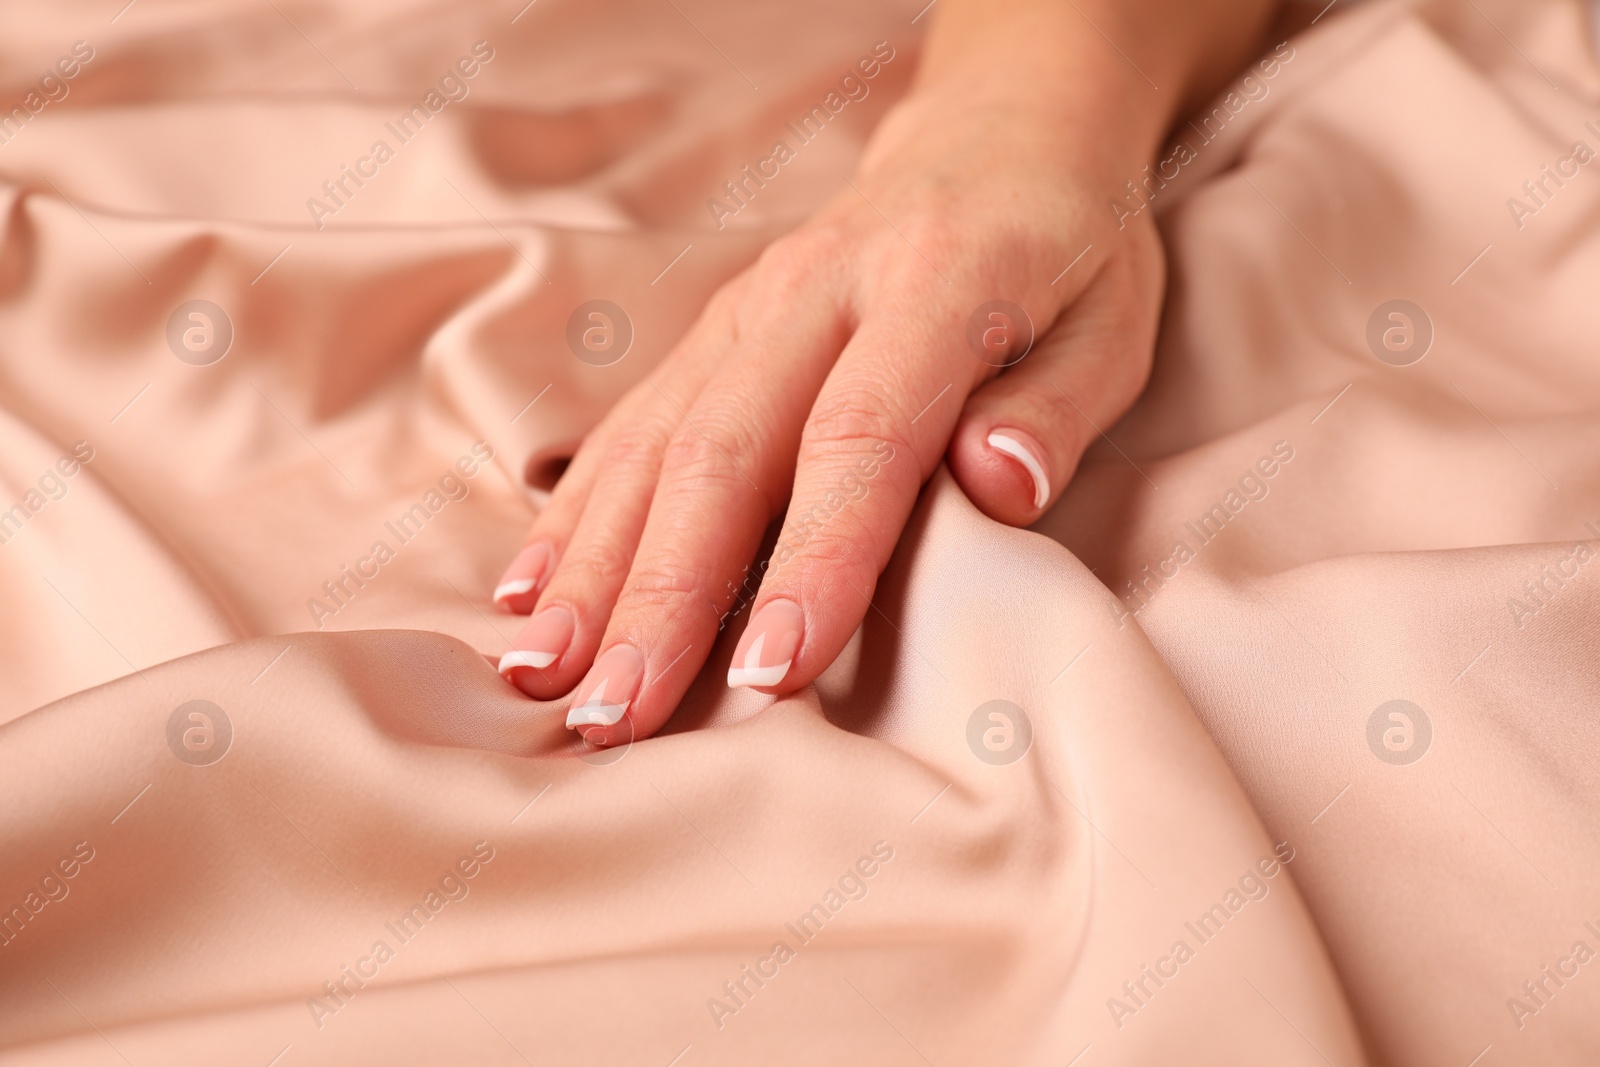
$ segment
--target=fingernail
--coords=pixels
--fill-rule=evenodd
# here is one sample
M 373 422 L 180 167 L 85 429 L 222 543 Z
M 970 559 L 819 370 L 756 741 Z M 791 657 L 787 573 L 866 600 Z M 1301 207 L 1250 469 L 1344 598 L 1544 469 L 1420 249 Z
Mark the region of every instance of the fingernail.
M 727 678 L 729 687 L 771 687 L 779 684 L 788 673 L 802 638 L 804 617 L 799 605 L 785 599 L 774 599 L 762 607 L 752 618 L 736 648 Z
M 638 650 L 627 644 L 618 644 L 609 649 L 598 658 L 577 690 L 566 720 L 567 728 L 587 726 L 611 726 L 621 719 L 637 695 L 645 670 L 644 658 Z
M 575 630 L 575 620 L 570 611 L 562 606 L 551 606 L 534 615 L 514 641 L 514 647 L 500 658 L 498 671 L 512 681 L 512 670 L 520 668 L 542 669 L 549 666 L 564 653 L 571 641 Z
M 542 541 L 524 545 L 510 564 L 494 592 L 493 599 L 496 604 L 516 613 L 528 613 L 535 606 L 540 583 L 548 572 L 553 556 L 550 546 Z
M 1036 509 L 1043 508 L 1049 497 L 1050 490 L 1049 481 L 1042 462 L 1043 450 L 1032 436 L 1022 431 L 1008 428 L 992 430 L 986 439 L 989 446 L 1017 461 L 1027 472 L 1032 480 L 1034 491 L 1033 505 Z

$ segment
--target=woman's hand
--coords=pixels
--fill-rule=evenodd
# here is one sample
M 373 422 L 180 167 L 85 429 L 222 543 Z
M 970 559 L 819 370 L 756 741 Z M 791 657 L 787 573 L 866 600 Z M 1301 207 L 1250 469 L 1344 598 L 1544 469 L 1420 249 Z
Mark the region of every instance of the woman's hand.
M 549 700 L 578 685 L 567 721 L 594 744 L 622 743 L 658 730 L 705 662 L 726 612 L 759 586 L 728 682 L 783 694 L 809 684 L 834 660 L 859 625 L 921 487 L 943 457 L 974 504 L 996 520 L 1021 526 L 1037 519 L 1066 486 L 1084 449 L 1134 401 L 1148 374 L 1162 287 L 1161 247 L 1148 212 L 1119 223 L 1108 202 L 1150 160 L 1179 97 L 1162 97 L 1075 12 L 1021 0 L 1010 7 L 952 11 L 931 38 L 918 85 L 876 131 L 856 179 L 803 227 L 770 245 L 759 261 L 717 293 L 686 337 L 586 438 L 495 594 L 509 610 L 534 612 L 499 668 L 527 694 Z M 746 574 L 767 527 L 781 513 L 785 521 L 765 573 Z M 1108 0 L 1091 6 L 1125 34 L 1128 27 Z

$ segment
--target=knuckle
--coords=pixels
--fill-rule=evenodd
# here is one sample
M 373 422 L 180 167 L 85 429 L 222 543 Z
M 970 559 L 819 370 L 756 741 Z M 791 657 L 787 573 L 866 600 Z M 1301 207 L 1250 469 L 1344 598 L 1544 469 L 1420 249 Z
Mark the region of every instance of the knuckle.
M 784 570 L 784 579 L 803 602 L 840 604 L 865 609 L 876 583 L 879 570 L 872 552 L 860 538 L 830 532 L 815 537 L 798 553 Z
M 1029 415 L 1039 420 L 1039 425 L 1066 428 L 1075 428 L 1084 421 L 1087 399 L 1077 388 L 1063 388 L 1059 386 L 1024 391 L 1018 398 L 1028 410 Z
M 618 542 L 606 539 L 586 541 L 571 547 L 562 559 L 558 572 L 551 584 L 553 588 L 575 582 L 587 588 L 614 589 L 624 581 L 632 564 L 632 553 Z
M 862 551 L 859 539 L 836 529 L 822 529 L 812 533 L 802 522 L 793 532 L 805 539 L 798 547 L 794 557 L 803 570 L 810 571 L 820 568 L 837 571 L 852 570 L 861 563 Z
M 864 509 L 853 506 L 867 494 L 864 490 L 859 496 L 843 489 L 839 488 L 792 502 L 773 552 L 773 565 L 784 571 L 794 568 L 801 574 L 834 574 L 857 585 L 871 580 L 886 560 L 896 538 L 885 526 L 881 509 Z
M 666 448 L 662 466 L 673 478 L 698 481 L 730 478 L 741 480 L 758 467 L 762 447 L 758 435 L 749 424 L 732 415 L 714 412 L 704 415 L 697 413 L 691 422 L 687 421 L 676 430 Z
M 816 452 L 833 453 L 850 452 L 870 448 L 872 443 L 882 441 L 911 455 L 916 454 L 904 421 L 876 392 L 862 388 L 853 388 L 819 400 L 808 421 L 804 434 L 807 445 Z
M 624 596 L 624 607 L 628 610 L 650 611 L 654 610 L 676 612 L 683 608 L 685 603 L 704 593 L 703 584 L 696 569 L 665 562 L 658 562 L 635 569 L 629 577 Z
M 1054 438 L 1072 448 L 1085 447 L 1096 434 L 1090 413 L 1096 409 L 1095 397 L 1080 383 L 1070 383 L 1066 386 L 1054 385 L 1029 392 L 1024 402 L 1032 409 L 1027 414 L 1035 420 L 1036 431 L 1042 439 Z
M 757 271 L 760 288 L 769 296 L 774 298 L 814 291 L 824 277 L 834 270 L 841 259 L 841 240 L 829 227 L 810 226 L 780 238 L 769 245 L 758 260 Z
M 601 469 L 655 468 L 659 464 L 666 435 L 658 428 L 646 423 L 620 429 L 607 439 L 601 451 Z
M 737 595 L 736 581 L 741 580 L 740 572 L 707 555 L 703 547 L 668 538 L 640 554 L 619 601 L 618 616 L 648 628 L 685 634 L 718 624 Z

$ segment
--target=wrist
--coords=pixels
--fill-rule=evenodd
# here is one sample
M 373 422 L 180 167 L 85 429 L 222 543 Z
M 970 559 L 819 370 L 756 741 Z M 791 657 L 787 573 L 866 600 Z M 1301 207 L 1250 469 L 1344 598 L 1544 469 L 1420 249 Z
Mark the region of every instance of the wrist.
M 1166 137 L 1165 121 L 1138 121 L 1117 107 L 1117 97 L 1105 92 L 1104 81 L 1091 91 L 1076 92 L 1052 86 L 1037 92 L 1016 92 L 1015 83 L 1001 84 L 953 72 L 922 80 L 887 114 L 874 133 L 859 166 L 862 179 L 871 184 L 929 170 L 964 172 L 975 187 L 1003 186 L 1002 198 L 1015 200 L 1030 189 L 1053 200 L 1079 191 L 1096 199 L 1134 178 L 1155 158 Z
M 1280 0 L 1007 0 L 942 0 L 927 39 L 913 92 L 943 98 L 953 104 L 1037 117 L 1041 126 L 1057 125 L 1068 131 L 1073 149 L 1116 161 L 1117 173 L 1152 162 L 1174 124 L 1188 111 L 1216 92 L 1263 44 L 1267 25 Z

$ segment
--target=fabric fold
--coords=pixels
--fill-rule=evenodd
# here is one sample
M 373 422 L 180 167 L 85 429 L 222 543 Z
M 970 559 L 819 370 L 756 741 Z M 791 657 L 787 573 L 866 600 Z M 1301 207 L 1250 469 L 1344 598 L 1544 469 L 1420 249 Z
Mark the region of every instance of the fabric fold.
M 496 580 L 582 434 L 665 356 L 713 292 L 836 190 L 914 68 L 921 5 L 671 6 L 307 4 L 264 13 L 145 2 L 79 25 L 35 4 L 0 12 L 0 107 L 22 99 L 81 40 L 94 49 L 63 95 L 0 131 L 0 596 L 0 1062 L 185 1062 L 1132 1063 L 1585 1063 L 1594 1060 L 1597 803 L 1595 368 L 1596 192 L 1584 171 L 1600 147 L 1600 80 L 1577 0 L 1377 2 L 1329 10 L 1200 112 L 1108 215 L 1157 214 L 1171 279 L 1151 384 L 1032 532 L 997 527 L 936 473 L 849 649 L 815 687 L 782 702 L 727 686 L 741 612 L 662 735 L 597 754 L 563 727 L 567 702 L 531 703 L 493 670 L 521 621 L 491 603 Z M 843 69 L 881 40 L 896 49 L 880 80 L 736 212 L 711 206 Z M 380 165 L 371 145 L 482 40 L 495 55 Z M 601 306 L 630 344 L 599 354 L 568 339 L 573 318 Z

